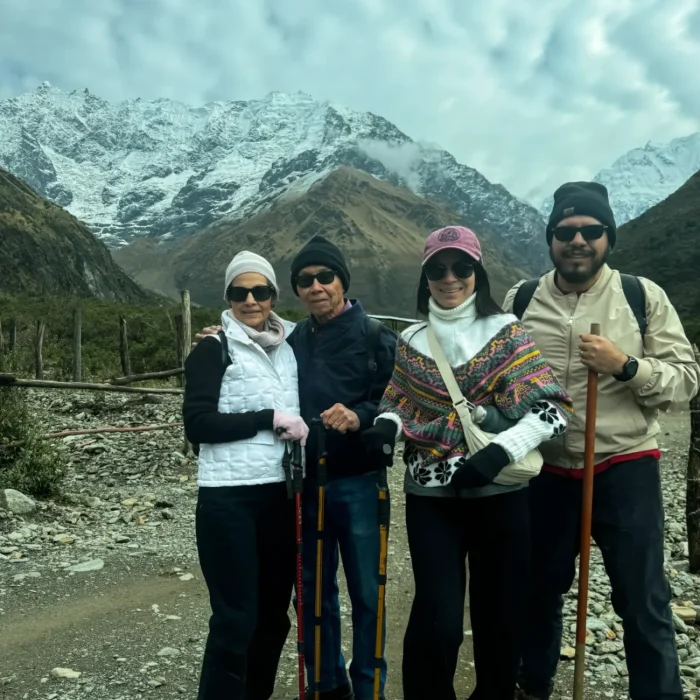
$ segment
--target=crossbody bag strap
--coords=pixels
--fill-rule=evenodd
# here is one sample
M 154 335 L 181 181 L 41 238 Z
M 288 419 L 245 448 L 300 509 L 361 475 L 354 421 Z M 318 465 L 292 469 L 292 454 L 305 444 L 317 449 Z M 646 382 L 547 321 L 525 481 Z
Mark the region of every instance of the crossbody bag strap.
M 427 332 L 428 344 L 434 359 L 437 365 L 450 396 L 453 403 L 456 407 L 464 405 L 467 410 L 462 412 L 470 417 L 469 405 L 462 393 L 456 380 L 453 372 L 445 356 L 442 348 L 430 324 L 427 324 Z

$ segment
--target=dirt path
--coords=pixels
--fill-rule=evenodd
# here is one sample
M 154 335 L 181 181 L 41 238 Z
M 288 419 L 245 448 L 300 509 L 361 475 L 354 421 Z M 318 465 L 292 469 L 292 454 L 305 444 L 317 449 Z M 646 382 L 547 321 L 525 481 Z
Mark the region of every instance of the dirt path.
M 132 474 L 134 439 L 124 448 L 117 437 L 105 440 L 99 453 L 92 442 L 83 448 L 89 456 L 84 463 L 75 461 L 69 486 L 85 496 L 96 492 L 104 501 L 94 511 L 80 507 L 60 513 L 76 542 L 65 545 L 52 543 L 53 528 L 46 539 L 9 540 L 12 527 L 21 532 L 30 526 L 55 525 L 58 515 L 29 515 L 0 531 L 5 556 L 0 561 L 0 700 L 40 700 L 129 700 L 142 697 L 165 698 L 195 698 L 209 612 L 207 591 L 198 567 L 194 542 L 194 462 L 177 457 L 180 437 L 139 438 L 143 476 Z M 400 700 L 402 644 L 413 594 L 413 581 L 405 533 L 404 498 L 401 491 L 402 473 L 400 468 L 390 473 L 392 492 L 392 523 L 389 547 L 388 628 L 387 654 L 389 666 L 387 700 Z M 679 522 L 683 502 L 671 494 L 682 488 L 683 453 L 687 454 L 687 413 L 665 418 L 662 442 L 669 455 L 667 505 L 678 510 L 673 517 Z M 591 657 L 587 699 L 626 698 L 625 679 L 599 673 L 598 660 Z M 293 627 L 283 655 L 274 700 L 291 700 L 296 694 L 295 631 Z M 473 683 L 468 615 L 465 610 L 465 637 L 456 684 L 458 698 L 466 698 Z M 350 607 L 341 576 L 344 650 L 350 660 Z M 562 664 L 559 674 L 560 698 L 570 697 L 572 664 Z M 104 462 L 115 475 L 114 462 L 121 457 L 125 463 L 124 474 L 106 485 L 100 471 Z M 103 568 L 83 573 L 70 571 L 69 565 L 97 557 L 103 559 Z M 140 503 L 171 499 L 168 518 L 159 519 L 154 509 Z M 71 669 L 82 674 L 75 679 L 53 677 L 50 672 L 57 667 Z M 693 582 L 678 588 L 677 597 L 691 597 Z M 683 538 L 682 531 L 669 546 L 676 558 Z M 140 512 L 147 522 L 138 526 L 129 508 Z M 7 554 L 14 542 L 23 553 Z M 595 600 L 606 604 L 607 592 Z M 65 448 L 76 454 L 75 443 Z M 123 513 L 116 523 L 113 513 Z M 153 456 L 142 455 L 150 448 Z
M 40 586 L 11 589 L 3 599 L 8 609 L 2 618 L 0 641 L 0 677 L 12 679 L 0 688 L 0 699 L 15 700 L 26 697 L 61 698 L 95 697 L 101 700 L 125 700 L 146 692 L 154 697 L 195 697 L 202 649 L 209 613 L 207 592 L 198 566 L 187 569 L 195 577 L 185 582 L 168 572 L 181 561 L 169 562 L 142 558 L 136 561 L 115 557 L 100 571 L 55 579 L 47 585 L 42 577 Z M 393 502 L 388 595 L 388 662 L 390 671 L 386 698 L 395 700 L 401 697 L 400 672 L 403 632 L 407 624 L 413 585 L 403 525 L 404 501 L 398 493 Z M 284 653 L 274 700 L 293 698 L 297 686 L 293 630 Z M 463 696 L 470 686 L 469 644 L 464 645 L 458 689 Z M 341 576 L 346 659 L 350 659 L 351 628 L 348 622 L 349 605 Z M 70 668 L 83 674 L 76 680 L 51 678 L 49 671 L 55 667 Z M 177 656 L 157 656 L 165 647 L 179 650 Z

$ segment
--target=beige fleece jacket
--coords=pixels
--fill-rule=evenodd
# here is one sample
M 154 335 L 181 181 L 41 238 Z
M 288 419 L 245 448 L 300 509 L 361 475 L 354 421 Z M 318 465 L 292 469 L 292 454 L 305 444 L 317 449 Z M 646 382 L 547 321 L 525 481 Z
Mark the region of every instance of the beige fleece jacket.
M 605 265 L 597 282 L 582 295 L 562 293 L 554 283 L 554 270 L 543 276 L 523 316 L 523 322 L 574 403 L 574 414 L 564 435 L 540 446 L 545 462 L 558 467 L 583 468 L 586 397 L 588 369 L 579 360 L 579 335 L 590 332 L 592 322 L 601 324 L 601 334 L 609 339 L 623 352 L 639 360 L 639 370 L 632 380 L 622 383 L 611 376 L 599 376 L 595 463 L 600 463 L 613 456 L 658 448 L 655 436 L 659 433 L 658 412 L 685 405 L 697 394 L 700 384 L 700 371 L 678 315 L 663 289 L 648 279 L 640 278 L 646 293 L 647 330 L 643 343 L 636 320 L 623 293 L 619 272 Z M 507 293 L 503 306 L 504 310 L 512 311 L 513 299 L 521 281 Z

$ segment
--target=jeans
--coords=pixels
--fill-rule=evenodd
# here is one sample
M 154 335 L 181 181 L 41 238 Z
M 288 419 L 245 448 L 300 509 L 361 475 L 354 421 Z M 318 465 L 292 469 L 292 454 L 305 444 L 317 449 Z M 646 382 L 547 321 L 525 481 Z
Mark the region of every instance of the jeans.
M 290 627 L 288 611 L 294 580 L 295 543 L 293 502 L 288 499 L 284 482 L 263 485 L 230 487 L 202 487 L 199 491 L 196 513 L 196 535 L 200 564 L 208 588 L 212 612 L 201 672 L 198 700 L 267 700 L 272 696 L 279 659 Z
M 592 536 L 600 549 L 612 589 L 612 605 L 622 620 L 631 700 L 682 700 L 683 696 L 670 606 L 671 590 L 664 573 L 664 517 L 658 461 L 646 457 L 616 464 L 594 477 L 592 528 Z M 519 683 L 527 693 L 546 698 L 552 691 L 561 646 L 563 596 L 571 587 L 575 577 L 575 561 L 580 549 L 580 529 L 582 481 L 543 472 L 530 482 L 533 554 L 527 629 Z
M 379 579 L 380 540 L 378 522 L 378 490 L 376 473 L 340 478 L 328 482 L 325 491 L 324 528 L 322 570 L 321 667 L 319 691 L 329 691 L 348 683 L 345 659 L 341 650 L 341 621 L 337 575 L 340 554 L 342 558 L 352 610 L 353 648 L 349 672 L 356 700 L 370 700 L 373 696 Z M 315 655 L 314 620 L 318 502 L 317 486 L 313 481 L 307 480 L 304 485 L 303 510 L 303 561 L 305 658 L 309 686 L 314 689 Z M 386 678 L 386 662 L 384 657 L 380 664 L 381 691 L 382 697 Z
M 464 639 L 464 614 L 466 583 L 466 558 L 469 562 L 470 613 L 477 685 L 470 698 L 474 700 L 513 700 L 520 657 L 526 596 L 523 580 L 527 575 L 529 559 L 529 517 L 527 488 L 511 492 L 474 499 L 443 498 L 408 494 L 406 500 L 406 523 L 415 583 L 415 595 L 405 636 L 402 674 L 404 700 L 455 700 L 454 680 L 460 647 Z

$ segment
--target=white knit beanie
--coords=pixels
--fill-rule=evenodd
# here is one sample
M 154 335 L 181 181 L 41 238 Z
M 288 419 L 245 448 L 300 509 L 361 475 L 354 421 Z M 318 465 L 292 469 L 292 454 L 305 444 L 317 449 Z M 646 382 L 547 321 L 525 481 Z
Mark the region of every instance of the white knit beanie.
M 224 293 L 224 300 L 226 300 L 226 292 L 231 283 L 234 278 L 243 273 L 254 272 L 263 275 L 268 279 L 275 291 L 277 298 L 280 296 L 275 274 L 273 267 L 266 259 L 259 255 L 250 251 L 244 250 L 237 254 L 231 261 L 226 269 Z

